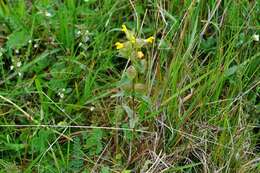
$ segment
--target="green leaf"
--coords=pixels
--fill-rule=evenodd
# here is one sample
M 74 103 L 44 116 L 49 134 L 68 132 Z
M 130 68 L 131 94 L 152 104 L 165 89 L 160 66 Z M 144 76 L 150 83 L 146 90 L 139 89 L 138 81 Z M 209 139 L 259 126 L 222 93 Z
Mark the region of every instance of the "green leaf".
M 13 150 L 18 151 L 24 148 L 25 148 L 25 144 L 17 144 L 9 143 L 5 143 L 5 149 L 9 150 Z
M 76 173 L 81 171 L 79 170 L 83 169 L 82 168 L 84 164 L 83 159 L 83 153 L 81 143 L 79 138 L 77 136 L 74 140 L 72 154 L 72 158 L 69 164 L 69 168 L 70 172 Z
M 38 132 L 37 136 L 33 137 L 32 142 L 31 140 L 31 144 L 32 150 L 33 150 L 37 152 L 43 152 L 45 151 L 47 146 L 48 146 L 48 138 L 50 134 L 50 132 L 46 130 L 42 129 Z
M 239 66 L 235 65 L 225 71 L 224 73 L 225 77 L 228 77 L 236 73 L 236 72 L 239 68 Z
M 134 128 L 138 122 L 138 117 L 136 116 L 134 116 L 134 112 L 129 106 L 125 105 L 123 105 L 123 107 L 129 118 L 129 126 L 130 128 Z
M 7 47 L 11 49 L 18 49 L 26 45 L 30 39 L 30 35 L 27 31 L 23 30 L 14 32 L 10 35 L 9 34 L 9 38 L 6 44 L 7 44 Z
M 137 4 L 136 6 L 136 10 L 138 14 L 144 14 L 145 12 L 145 10 L 142 4 Z
M 66 72 L 66 64 L 64 62 L 60 62 L 55 64 L 51 67 L 51 75 L 55 78 L 61 78 L 63 77 L 65 72 Z
M 130 131 L 124 130 L 124 138 L 129 141 L 131 141 L 133 138 L 133 133 Z M 129 128 L 129 125 L 126 123 L 124 123 L 124 125 L 123 123 L 121 127 L 124 128 Z
M 87 135 L 86 140 L 86 145 L 85 143 L 86 149 L 87 149 L 89 154 L 91 155 L 100 154 L 100 153 L 103 149 L 102 139 L 103 137 L 103 131 L 100 129 L 94 129 L 90 132 L 91 133 Z
M 89 3 L 95 3 L 97 1 L 95 0 L 84 0 L 84 2 Z
M 55 91 L 56 90 L 57 91 L 62 88 L 66 88 L 66 82 L 64 80 L 58 79 L 51 79 L 48 83 L 49 88 L 50 88 Z
M 136 78 L 137 74 L 137 72 L 134 66 L 133 67 L 132 65 L 128 67 L 126 71 L 126 74 L 129 79 L 132 80 L 135 78 Z
M 106 166 L 101 168 L 101 173 L 110 173 L 109 169 L 110 168 Z
M 40 72 L 44 72 L 42 71 L 51 64 L 51 59 L 49 58 L 44 58 L 46 59 L 42 59 L 38 61 L 32 69 L 37 73 L 39 74 Z
M 214 50 L 216 47 L 216 40 L 214 37 L 210 37 L 205 40 L 204 38 L 201 43 L 201 48 L 205 51 L 207 52 L 208 51 Z

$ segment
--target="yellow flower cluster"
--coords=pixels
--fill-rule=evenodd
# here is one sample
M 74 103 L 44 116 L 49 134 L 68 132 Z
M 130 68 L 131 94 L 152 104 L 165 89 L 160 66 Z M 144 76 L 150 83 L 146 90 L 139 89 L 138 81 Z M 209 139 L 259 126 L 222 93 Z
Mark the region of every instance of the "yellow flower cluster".
M 140 39 L 135 37 L 133 32 L 129 31 L 126 26 L 126 25 L 123 24 L 122 27 L 121 31 L 125 33 L 128 40 L 133 44 L 148 43 L 151 44 L 154 42 L 155 38 L 152 36 L 146 39 Z M 116 49 L 121 49 L 126 47 L 125 45 L 126 43 L 117 42 L 115 43 Z M 141 47 L 143 46 L 138 46 Z M 144 44 L 140 44 L 142 45 Z
M 121 31 L 124 32 L 126 39 L 124 42 L 116 42 L 115 45 L 116 49 L 117 49 L 120 56 L 129 60 L 131 62 L 125 72 L 124 70 L 123 77 L 124 81 L 127 79 L 127 82 L 124 82 L 121 87 L 120 87 L 122 90 L 141 93 L 145 93 L 146 89 L 145 81 L 147 68 L 147 59 L 149 58 L 144 58 L 145 56 L 143 52 L 141 51 L 143 46 L 154 43 L 155 39 L 153 36 L 143 39 L 139 37 L 135 36 L 138 35 L 133 31 L 127 29 L 126 25 L 122 25 Z

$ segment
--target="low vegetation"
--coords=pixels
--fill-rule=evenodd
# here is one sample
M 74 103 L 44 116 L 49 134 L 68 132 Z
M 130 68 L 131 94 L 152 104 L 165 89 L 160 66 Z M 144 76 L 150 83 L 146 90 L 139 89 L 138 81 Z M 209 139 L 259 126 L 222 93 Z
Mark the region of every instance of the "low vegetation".
M 260 43 L 259 39 L 260 29 L 260 2 L 255 0 L 103 0 L 0 0 L 0 168 L 1 172 L 19 173 L 42 172 L 84 172 L 116 173 L 145 172 L 150 173 L 171 172 L 260 172 Z

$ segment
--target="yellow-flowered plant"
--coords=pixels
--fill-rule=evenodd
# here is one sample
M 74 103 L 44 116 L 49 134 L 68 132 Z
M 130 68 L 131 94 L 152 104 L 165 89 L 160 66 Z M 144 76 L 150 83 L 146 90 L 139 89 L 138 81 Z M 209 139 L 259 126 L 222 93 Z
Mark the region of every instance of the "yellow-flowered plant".
M 122 25 L 122 27 L 121 31 L 125 33 L 127 40 L 123 42 L 117 42 L 115 43 L 116 49 L 118 49 L 120 55 L 126 58 L 131 58 L 129 59 L 133 60 L 136 58 L 142 59 L 144 56 L 143 52 L 141 50 L 142 47 L 146 45 L 151 44 L 154 42 L 155 38 L 152 36 L 146 39 L 138 38 L 136 37 L 134 32 L 130 30 L 127 29 L 126 25 Z
M 124 42 L 117 42 L 116 41 L 115 46 L 118 51 L 119 55 L 130 60 L 131 64 L 130 65 L 123 76 L 126 76 L 129 80 L 130 81 L 128 84 L 124 85 L 124 90 L 130 90 L 134 88 L 135 91 L 144 91 L 145 87 L 144 83 L 143 85 L 144 80 L 142 80 L 142 74 L 145 74 L 147 63 L 147 61 L 144 54 L 141 49 L 145 46 L 150 44 L 150 45 L 154 43 L 155 39 L 153 36 L 146 38 L 147 39 L 140 38 L 136 36 L 135 32 L 127 29 L 126 25 L 122 25 L 121 31 L 125 33 L 126 39 Z
M 125 41 L 115 43 L 115 46 L 120 56 L 121 56 L 129 60 L 127 64 L 128 68 L 123 72 L 122 77 L 119 83 L 120 92 L 122 92 L 117 96 L 127 96 L 126 98 L 132 97 L 124 101 L 124 106 L 122 107 L 122 111 L 126 107 L 132 110 L 133 113 L 128 114 L 129 118 L 129 128 L 135 128 L 136 124 L 138 121 L 138 115 L 137 117 L 134 110 L 135 108 L 135 104 L 139 104 L 134 99 L 139 99 L 134 96 L 139 95 L 145 96 L 148 90 L 146 83 L 146 74 L 147 62 L 148 56 L 143 53 L 142 48 L 147 45 L 151 45 L 156 39 L 152 36 L 145 39 L 139 38 L 135 33 L 135 32 L 127 29 L 126 25 L 122 25 L 121 31 L 125 34 L 126 38 Z

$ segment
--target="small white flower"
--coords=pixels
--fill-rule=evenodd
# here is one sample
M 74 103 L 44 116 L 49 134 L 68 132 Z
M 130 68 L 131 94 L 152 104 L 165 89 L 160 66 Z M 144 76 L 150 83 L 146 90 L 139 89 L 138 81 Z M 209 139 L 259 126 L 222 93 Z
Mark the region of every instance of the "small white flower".
M 15 51 L 16 54 L 19 54 L 19 50 L 17 48 Z
M 40 45 L 36 44 L 35 43 L 34 48 L 38 48 L 39 46 Z
M 52 17 L 52 14 L 47 11 L 45 13 L 46 18 L 47 17 Z
M 20 76 L 21 78 L 22 74 L 23 73 L 18 72 L 18 76 Z
M 64 94 L 60 92 L 58 94 L 61 99 L 65 98 L 64 97 Z
M 64 88 L 63 87 L 62 92 L 65 92 L 67 90 Z
M 32 42 L 31 38 L 28 42 L 30 45 Z
M 77 31 L 77 35 L 81 35 L 81 31 L 79 31 L 81 30 Z
M 83 45 L 80 41 L 79 46 L 79 47 L 83 46 Z
M 90 108 L 90 111 L 94 111 L 95 109 L 94 105 L 93 107 L 92 105 Z
M 254 41 L 258 42 L 260 39 L 259 40 L 259 35 L 258 34 L 254 34 L 252 37 Z
M 85 35 L 84 40 L 85 43 L 89 41 L 90 39 L 87 35 L 86 37 Z
M 16 66 L 19 67 L 21 67 L 22 63 L 20 62 L 21 61 L 17 62 Z
M 12 64 L 10 67 L 10 70 L 13 70 L 14 68 L 14 66 Z

